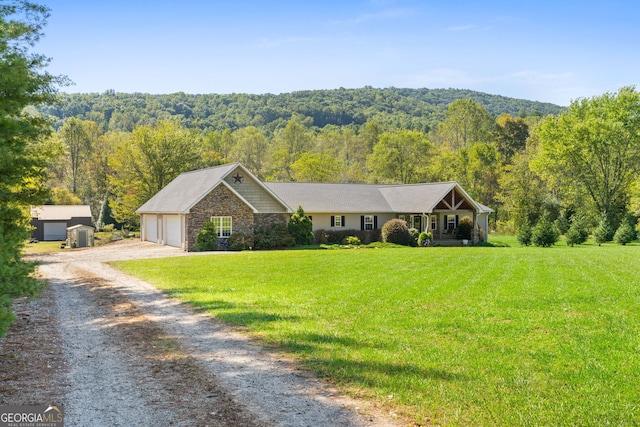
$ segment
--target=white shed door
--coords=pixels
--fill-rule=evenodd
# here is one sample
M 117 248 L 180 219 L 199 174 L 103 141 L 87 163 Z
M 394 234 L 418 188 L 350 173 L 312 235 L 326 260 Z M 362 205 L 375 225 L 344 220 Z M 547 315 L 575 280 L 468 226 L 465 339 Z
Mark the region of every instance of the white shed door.
M 44 240 L 54 241 L 61 240 L 66 240 L 67 236 L 67 222 L 56 222 L 54 223 L 44 223 Z
M 165 221 L 166 227 L 166 245 L 176 247 L 181 247 L 181 220 L 180 216 L 176 215 L 167 215 L 163 217 Z
M 145 237 L 146 241 L 153 242 L 157 242 L 158 233 L 157 232 L 157 215 L 144 215 L 145 233 Z

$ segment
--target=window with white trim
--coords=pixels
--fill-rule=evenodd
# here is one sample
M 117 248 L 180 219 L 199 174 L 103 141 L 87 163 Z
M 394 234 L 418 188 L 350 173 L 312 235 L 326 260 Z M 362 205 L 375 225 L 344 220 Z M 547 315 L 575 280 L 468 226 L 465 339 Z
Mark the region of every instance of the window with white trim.
M 438 219 L 436 215 L 431 215 L 431 229 L 433 230 L 437 230 L 438 220 Z
M 342 217 L 341 215 L 336 215 L 334 216 L 333 217 L 333 227 L 341 227 L 343 226 Z
M 211 217 L 211 221 L 213 222 L 218 238 L 228 238 L 232 233 L 232 216 L 219 216 L 217 217 Z
M 447 215 L 447 228 L 451 230 L 455 229 L 456 227 L 456 216 L 454 215 Z
M 365 215 L 364 218 L 364 230 L 373 230 L 374 228 L 374 216 L 372 215 Z

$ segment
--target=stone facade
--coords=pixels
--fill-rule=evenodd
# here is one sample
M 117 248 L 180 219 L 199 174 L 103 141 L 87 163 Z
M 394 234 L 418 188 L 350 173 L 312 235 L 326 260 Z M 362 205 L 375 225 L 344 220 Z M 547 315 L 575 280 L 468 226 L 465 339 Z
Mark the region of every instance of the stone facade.
M 263 229 L 261 228 L 267 229 L 272 227 L 277 224 L 287 225 L 289 220 L 289 214 L 283 213 L 259 213 L 254 215 L 254 230 Z
M 254 229 L 254 213 L 252 209 L 241 200 L 230 190 L 224 185 L 219 185 L 192 208 L 186 218 L 186 250 L 191 251 L 195 250 L 195 241 L 197 234 L 202 228 L 205 222 L 209 220 L 213 216 L 232 216 L 232 232 L 240 232 L 248 234 L 252 234 Z

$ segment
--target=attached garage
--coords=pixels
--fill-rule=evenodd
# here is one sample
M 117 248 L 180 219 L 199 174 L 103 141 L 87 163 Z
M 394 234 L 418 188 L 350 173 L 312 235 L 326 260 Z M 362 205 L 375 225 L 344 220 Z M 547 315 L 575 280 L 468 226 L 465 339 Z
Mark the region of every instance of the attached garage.
M 44 236 L 43 240 L 48 241 L 62 241 L 67 239 L 67 222 L 47 222 L 43 224 Z
M 166 228 L 166 245 L 175 247 L 182 248 L 182 225 L 181 216 L 177 215 L 164 215 L 163 218 Z
M 143 239 L 143 240 L 156 243 L 158 242 L 158 219 L 157 215 L 144 215 L 143 217 L 144 229 L 145 233 Z

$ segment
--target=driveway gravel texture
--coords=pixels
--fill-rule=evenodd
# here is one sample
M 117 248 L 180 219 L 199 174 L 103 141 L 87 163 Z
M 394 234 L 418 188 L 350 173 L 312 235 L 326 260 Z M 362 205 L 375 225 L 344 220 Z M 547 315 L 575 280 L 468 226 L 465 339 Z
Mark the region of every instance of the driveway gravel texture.
M 199 256 L 203 253 L 187 253 L 177 249 L 131 239 L 93 248 L 62 251 L 28 257 L 39 262 L 38 274 L 50 284 L 36 299 L 19 298 L 14 304 L 17 320 L 0 343 L 0 405 L 53 404 L 64 408 L 65 426 L 357 426 L 374 427 L 407 425 L 398 418 L 369 402 L 353 399 L 340 394 L 331 385 L 314 377 L 309 371 L 274 351 L 266 349 L 237 330 L 206 314 L 198 313 L 146 283 L 116 270 L 103 263 L 116 260 L 180 256 Z M 213 256 L 234 256 L 234 253 L 220 252 Z

